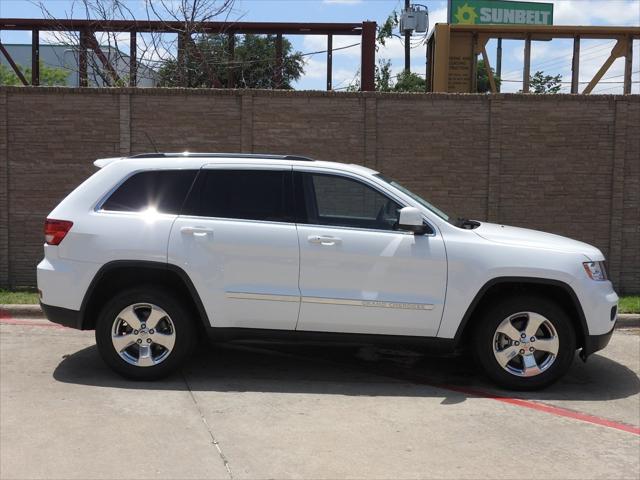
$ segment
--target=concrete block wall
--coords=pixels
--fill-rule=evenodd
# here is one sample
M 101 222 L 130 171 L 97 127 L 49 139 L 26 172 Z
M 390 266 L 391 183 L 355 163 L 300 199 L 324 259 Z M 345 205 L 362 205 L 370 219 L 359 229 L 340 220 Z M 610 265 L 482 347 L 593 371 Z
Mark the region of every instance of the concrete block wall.
M 613 281 L 620 292 L 640 292 L 640 96 L 398 94 L 158 89 L 87 89 L 0 87 L 0 286 L 35 285 L 35 266 L 42 255 L 42 223 L 50 209 L 93 171 L 94 158 L 154 151 L 212 151 L 301 154 L 323 159 L 369 166 L 401 181 L 443 209 L 467 217 L 538 229 L 569 236 L 598 246 L 607 256 Z

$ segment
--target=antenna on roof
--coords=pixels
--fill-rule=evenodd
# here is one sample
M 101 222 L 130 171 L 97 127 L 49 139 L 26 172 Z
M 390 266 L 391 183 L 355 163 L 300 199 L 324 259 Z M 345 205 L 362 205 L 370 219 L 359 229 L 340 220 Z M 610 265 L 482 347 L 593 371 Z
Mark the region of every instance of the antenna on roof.
M 159 152 L 156 145 L 146 131 L 143 131 L 148 140 L 152 145 L 156 153 L 160 153 Z

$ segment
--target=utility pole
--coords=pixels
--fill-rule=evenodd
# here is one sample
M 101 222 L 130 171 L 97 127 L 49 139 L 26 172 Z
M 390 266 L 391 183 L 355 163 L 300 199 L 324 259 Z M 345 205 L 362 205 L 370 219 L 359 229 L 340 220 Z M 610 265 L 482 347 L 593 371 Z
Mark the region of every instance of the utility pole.
M 410 60 L 411 38 L 411 32 L 407 29 L 404 34 L 405 61 L 405 70 L 408 74 L 410 71 Z M 410 7 L 410 0 L 405 0 L 404 5 L 405 12 L 409 11 Z
M 333 42 L 333 35 L 328 33 L 327 38 L 327 75 L 326 90 L 331 92 L 332 88 L 332 76 Z
M 501 79 L 502 63 L 502 38 L 500 37 L 497 41 L 497 50 L 496 55 L 497 59 L 496 64 L 496 76 Z M 499 83 L 498 86 L 497 90 L 499 93 L 500 89 Z M 488 68 L 487 64 L 484 68 Z

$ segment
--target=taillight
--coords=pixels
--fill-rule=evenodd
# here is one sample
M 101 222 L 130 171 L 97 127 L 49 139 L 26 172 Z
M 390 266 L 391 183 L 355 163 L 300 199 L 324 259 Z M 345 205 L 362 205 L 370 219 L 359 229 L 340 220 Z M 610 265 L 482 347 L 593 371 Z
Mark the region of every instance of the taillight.
M 44 227 L 45 242 L 50 245 L 58 245 L 65 237 L 71 228 L 74 222 L 64 220 L 46 219 Z

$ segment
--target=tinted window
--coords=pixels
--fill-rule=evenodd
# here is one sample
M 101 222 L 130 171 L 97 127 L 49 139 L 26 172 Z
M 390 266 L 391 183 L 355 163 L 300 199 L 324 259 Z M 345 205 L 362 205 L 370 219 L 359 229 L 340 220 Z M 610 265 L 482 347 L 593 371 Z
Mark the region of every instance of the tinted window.
M 103 210 L 120 211 L 142 211 L 152 207 L 160 212 L 178 214 L 197 172 L 193 170 L 168 170 L 166 171 L 154 171 L 142 172 L 135 174 L 125 181 L 109 198 L 102 206 Z
M 304 187 L 306 194 L 306 208 L 309 222 L 315 224 L 393 230 L 398 218 L 398 210 L 402 207 L 397 203 L 376 190 L 358 181 L 339 176 L 316 174 L 304 174 Z
M 198 184 L 187 203 L 184 213 L 194 215 L 211 217 L 271 221 L 292 222 L 291 206 L 290 171 L 248 170 L 212 170 L 202 170 Z

